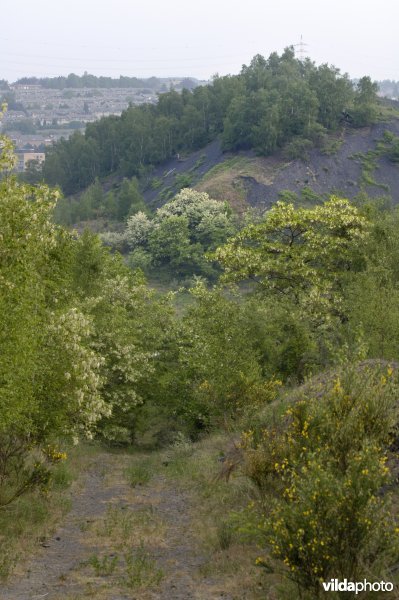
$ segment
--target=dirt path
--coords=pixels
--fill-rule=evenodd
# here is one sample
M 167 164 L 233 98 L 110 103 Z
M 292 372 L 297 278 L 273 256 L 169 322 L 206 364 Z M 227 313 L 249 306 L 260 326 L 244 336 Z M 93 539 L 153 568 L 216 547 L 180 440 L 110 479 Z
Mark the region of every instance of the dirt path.
M 189 502 L 186 493 L 176 490 L 174 483 L 162 474 L 155 475 L 146 485 L 131 488 L 124 477 L 124 470 L 132 457 L 128 455 L 101 454 L 74 489 L 72 509 L 53 536 L 45 542 L 31 562 L 0 591 L 0 600 L 78 600 L 86 598 L 101 600 L 233 600 L 229 594 L 223 591 L 223 583 L 200 575 L 199 569 L 205 558 L 196 550 L 195 538 L 190 528 Z

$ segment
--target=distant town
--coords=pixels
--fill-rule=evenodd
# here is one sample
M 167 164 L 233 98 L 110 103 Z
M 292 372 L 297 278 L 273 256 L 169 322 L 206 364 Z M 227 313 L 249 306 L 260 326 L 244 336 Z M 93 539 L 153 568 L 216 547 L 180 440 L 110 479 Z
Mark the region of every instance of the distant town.
M 69 75 L 64 86 L 56 80 L 37 80 L 33 78 L 26 78 L 10 84 L 4 80 L 0 81 L 0 93 L 1 103 L 7 103 L 7 110 L 0 125 L 1 132 L 7 134 L 14 143 L 18 159 L 17 170 L 21 172 L 26 170 L 30 162 L 41 163 L 45 160 L 46 148 L 61 138 L 68 138 L 75 130 L 83 131 L 87 124 L 111 115 L 119 115 L 130 105 L 139 105 L 145 103 L 157 103 L 158 94 L 174 89 L 180 91 L 184 88 L 192 89 L 203 83 L 193 78 L 151 78 L 147 80 L 132 80 L 124 77 L 124 87 L 70 87 Z M 86 83 L 82 75 L 75 83 Z M 102 78 L 94 78 L 93 83 L 102 83 Z M 128 87 L 131 80 L 136 86 Z M 111 80 L 114 84 L 118 85 L 118 80 Z M 59 88 L 47 86 L 59 84 Z

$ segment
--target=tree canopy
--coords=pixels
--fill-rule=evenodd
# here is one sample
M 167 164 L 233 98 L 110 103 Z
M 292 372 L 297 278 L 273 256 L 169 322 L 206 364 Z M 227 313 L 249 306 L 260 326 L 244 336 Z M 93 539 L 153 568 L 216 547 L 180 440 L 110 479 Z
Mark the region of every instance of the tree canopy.
M 295 58 L 293 48 L 288 48 L 280 55 L 274 53 L 267 59 L 259 55 L 255 56 L 249 65 L 244 65 L 239 75 L 216 76 L 210 84 L 190 90 L 185 89 L 180 93 L 174 90 L 160 95 L 156 105 L 131 106 L 119 117 L 113 116 L 88 124 L 84 135 L 77 132 L 67 140 L 61 140 L 48 151 L 43 173 L 48 183 L 60 185 L 66 194 L 71 194 L 85 187 L 99 177 L 116 171 L 127 176 L 140 176 L 147 169 L 181 152 L 197 150 L 220 135 L 225 150 L 254 149 L 258 154 L 267 155 L 291 141 L 304 140 L 309 144 L 316 143 L 323 133 L 338 127 L 344 111 L 356 110 L 358 118 L 354 121 L 361 125 L 373 119 L 373 106 L 376 100 L 376 86 L 367 78 L 363 78 L 355 90 L 349 78 L 334 67 L 324 64 L 318 66 L 308 59 L 303 62 Z
M 140 211 L 128 218 L 124 239 L 131 249 L 130 262 L 131 266 L 151 266 L 160 269 L 164 268 L 172 270 L 173 274 L 178 276 L 186 275 L 199 274 L 215 277 L 217 272 L 210 262 L 206 260 L 205 253 L 214 250 L 236 231 L 236 223 L 231 209 L 227 203 L 222 202 L 211 199 L 208 194 L 189 189 L 183 189 L 176 197 L 157 210 L 152 218 Z

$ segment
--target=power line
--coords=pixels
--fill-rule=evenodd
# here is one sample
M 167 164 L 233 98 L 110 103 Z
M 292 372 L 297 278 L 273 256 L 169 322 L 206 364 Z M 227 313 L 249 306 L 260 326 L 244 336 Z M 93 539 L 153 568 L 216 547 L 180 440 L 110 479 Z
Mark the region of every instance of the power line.
M 166 58 L 151 58 L 147 59 L 135 58 L 100 58 L 88 57 L 83 55 L 80 57 L 56 56 L 52 56 L 51 60 L 68 62 L 77 61 L 82 62 L 82 61 L 102 63 L 142 63 L 140 64 L 167 62 L 175 61 L 184 62 L 195 62 L 207 60 L 220 60 L 240 58 L 242 57 L 242 53 L 232 54 L 220 56 L 211 55 L 209 56 L 191 56 L 193 57 L 182 56 Z M 48 58 L 48 55 L 43 55 L 25 54 L 6 51 L 1 54 L 9 62 L 20 62 L 18 59 L 22 58 L 29 61 L 39 59 L 39 60 Z M 12 58 L 8 60 L 7 55 Z

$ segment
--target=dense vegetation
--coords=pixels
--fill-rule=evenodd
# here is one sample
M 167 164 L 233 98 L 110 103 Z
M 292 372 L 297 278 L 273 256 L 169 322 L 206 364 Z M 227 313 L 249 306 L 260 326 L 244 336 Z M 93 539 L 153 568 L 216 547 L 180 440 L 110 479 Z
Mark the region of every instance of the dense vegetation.
M 137 204 L 131 208 L 125 231 L 121 233 L 106 233 L 101 236 L 103 241 L 118 249 L 129 249 L 128 262 L 131 268 L 141 268 L 146 274 L 153 273 L 159 278 L 164 273 L 169 281 L 174 278 L 181 279 L 202 276 L 210 280 L 217 278 L 219 271 L 216 264 L 207 259 L 207 253 L 213 251 L 238 229 L 239 221 L 228 204 L 213 200 L 207 194 L 184 188 L 175 198 L 157 210 L 154 215 L 148 215 L 144 210 L 137 210 Z
M 54 147 L 46 167 L 57 182 L 74 190 L 93 181 L 80 200 L 70 200 L 78 216 L 126 219 L 126 229 L 107 242 L 129 249 L 129 267 L 118 252 L 111 253 L 97 236 L 87 231 L 79 236 L 53 223 L 59 193 L 45 186 L 20 183 L 10 172 L 14 160 L 8 139 L 1 137 L 0 238 L 0 506 L 7 511 L 28 491 L 48 492 L 55 463 L 63 461 L 66 446 L 88 437 L 113 446 L 131 446 L 143 431 L 151 432 L 153 445 L 167 445 L 177 439 L 190 442 L 219 428 L 234 433 L 236 460 L 223 462 L 228 475 L 237 467 L 252 485 L 252 503 L 245 509 L 225 516 L 230 528 L 259 546 L 258 565 L 284 582 L 282 597 L 318 598 L 322 582 L 331 578 L 392 578 L 398 549 L 397 471 L 399 291 L 399 212 L 386 202 L 359 197 L 355 203 L 333 196 L 304 209 L 285 198 L 263 215 L 249 212 L 239 221 L 226 204 L 212 200 L 207 194 L 185 189 L 153 215 L 147 213 L 135 180 L 123 182 L 118 192 L 104 193 L 95 177 L 119 169 L 129 176 L 181 149 L 193 149 L 222 132 L 225 147 L 253 147 L 264 154 L 285 143 L 300 145 L 337 126 L 344 108 L 359 125 L 373 118 L 375 86 L 365 77 L 356 89 L 334 68 L 296 61 L 289 49 L 282 56 L 258 57 L 236 77 L 216 78 L 212 85 L 189 92 L 162 94 L 156 107 L 131 108 L 119 118 L 105 119 Z M 153 269 L 193 278 L 190 291 L 160 294 L 149 288 L 142 272 Z M 386 147 L 396 161 L 396 140 L 386 139 Z
M 142 197 L 137 179 L 133 178 L 129 180 L 125 178 L 122 182 L 119 187 L 114 189 L 107 193 L 104 193 L 103 188 L 98 179 L 85 190 L 82 195 L 78 198 L 69 197 L 61 199 L 56 208 L 55 215 L 57 222 L 67 226 L 71 226 L 78 222 L 103 219 L 106 221 L 117 222 L 125 221 L 128 216 L 140 211 L 146 212 L 148 210 Z M 31 182 L 37 180 L 40 176 L 35 165 L 31 169 L 27 169 L 24 178 Z
M 180 93 L 173 91 L 160 95 L 157 104 L 129 108 L 119 117 L 108 117 L 88 125 L 84 135 L 77 132 L 67 140 L 61 140 L 48 153 L 44 168 L 45 181 L 53 185 L 59 185 L 67 195 L 89 186 L 96 179 L 117 171 L 126 176 L 141 176 L 152 167 L 177 153 L 196 150 L 221 134 L 225 150 L 252 148 L 260 154 L 269 154 L 288 143 L 291 155 L 299 155 L 310 146 L 319 143 L 326 132 L 336 129 L 343 118 L 343 110 L 355 126 L 370 123 L 375 115 L 376 85 L 367 77 L 362 78 L 355 89 L 347 75 L 341 74 L 338 69 L 325 65 L 317 66 L 309 60 L 302 62 L 295 59 L 293 49 L 288 49 L 280 56 L 274 53 L 267 60 L 258 54 L 237 76 L 215 77 L 210 85 L 200 86 L 191 91 L 185 89 Z

